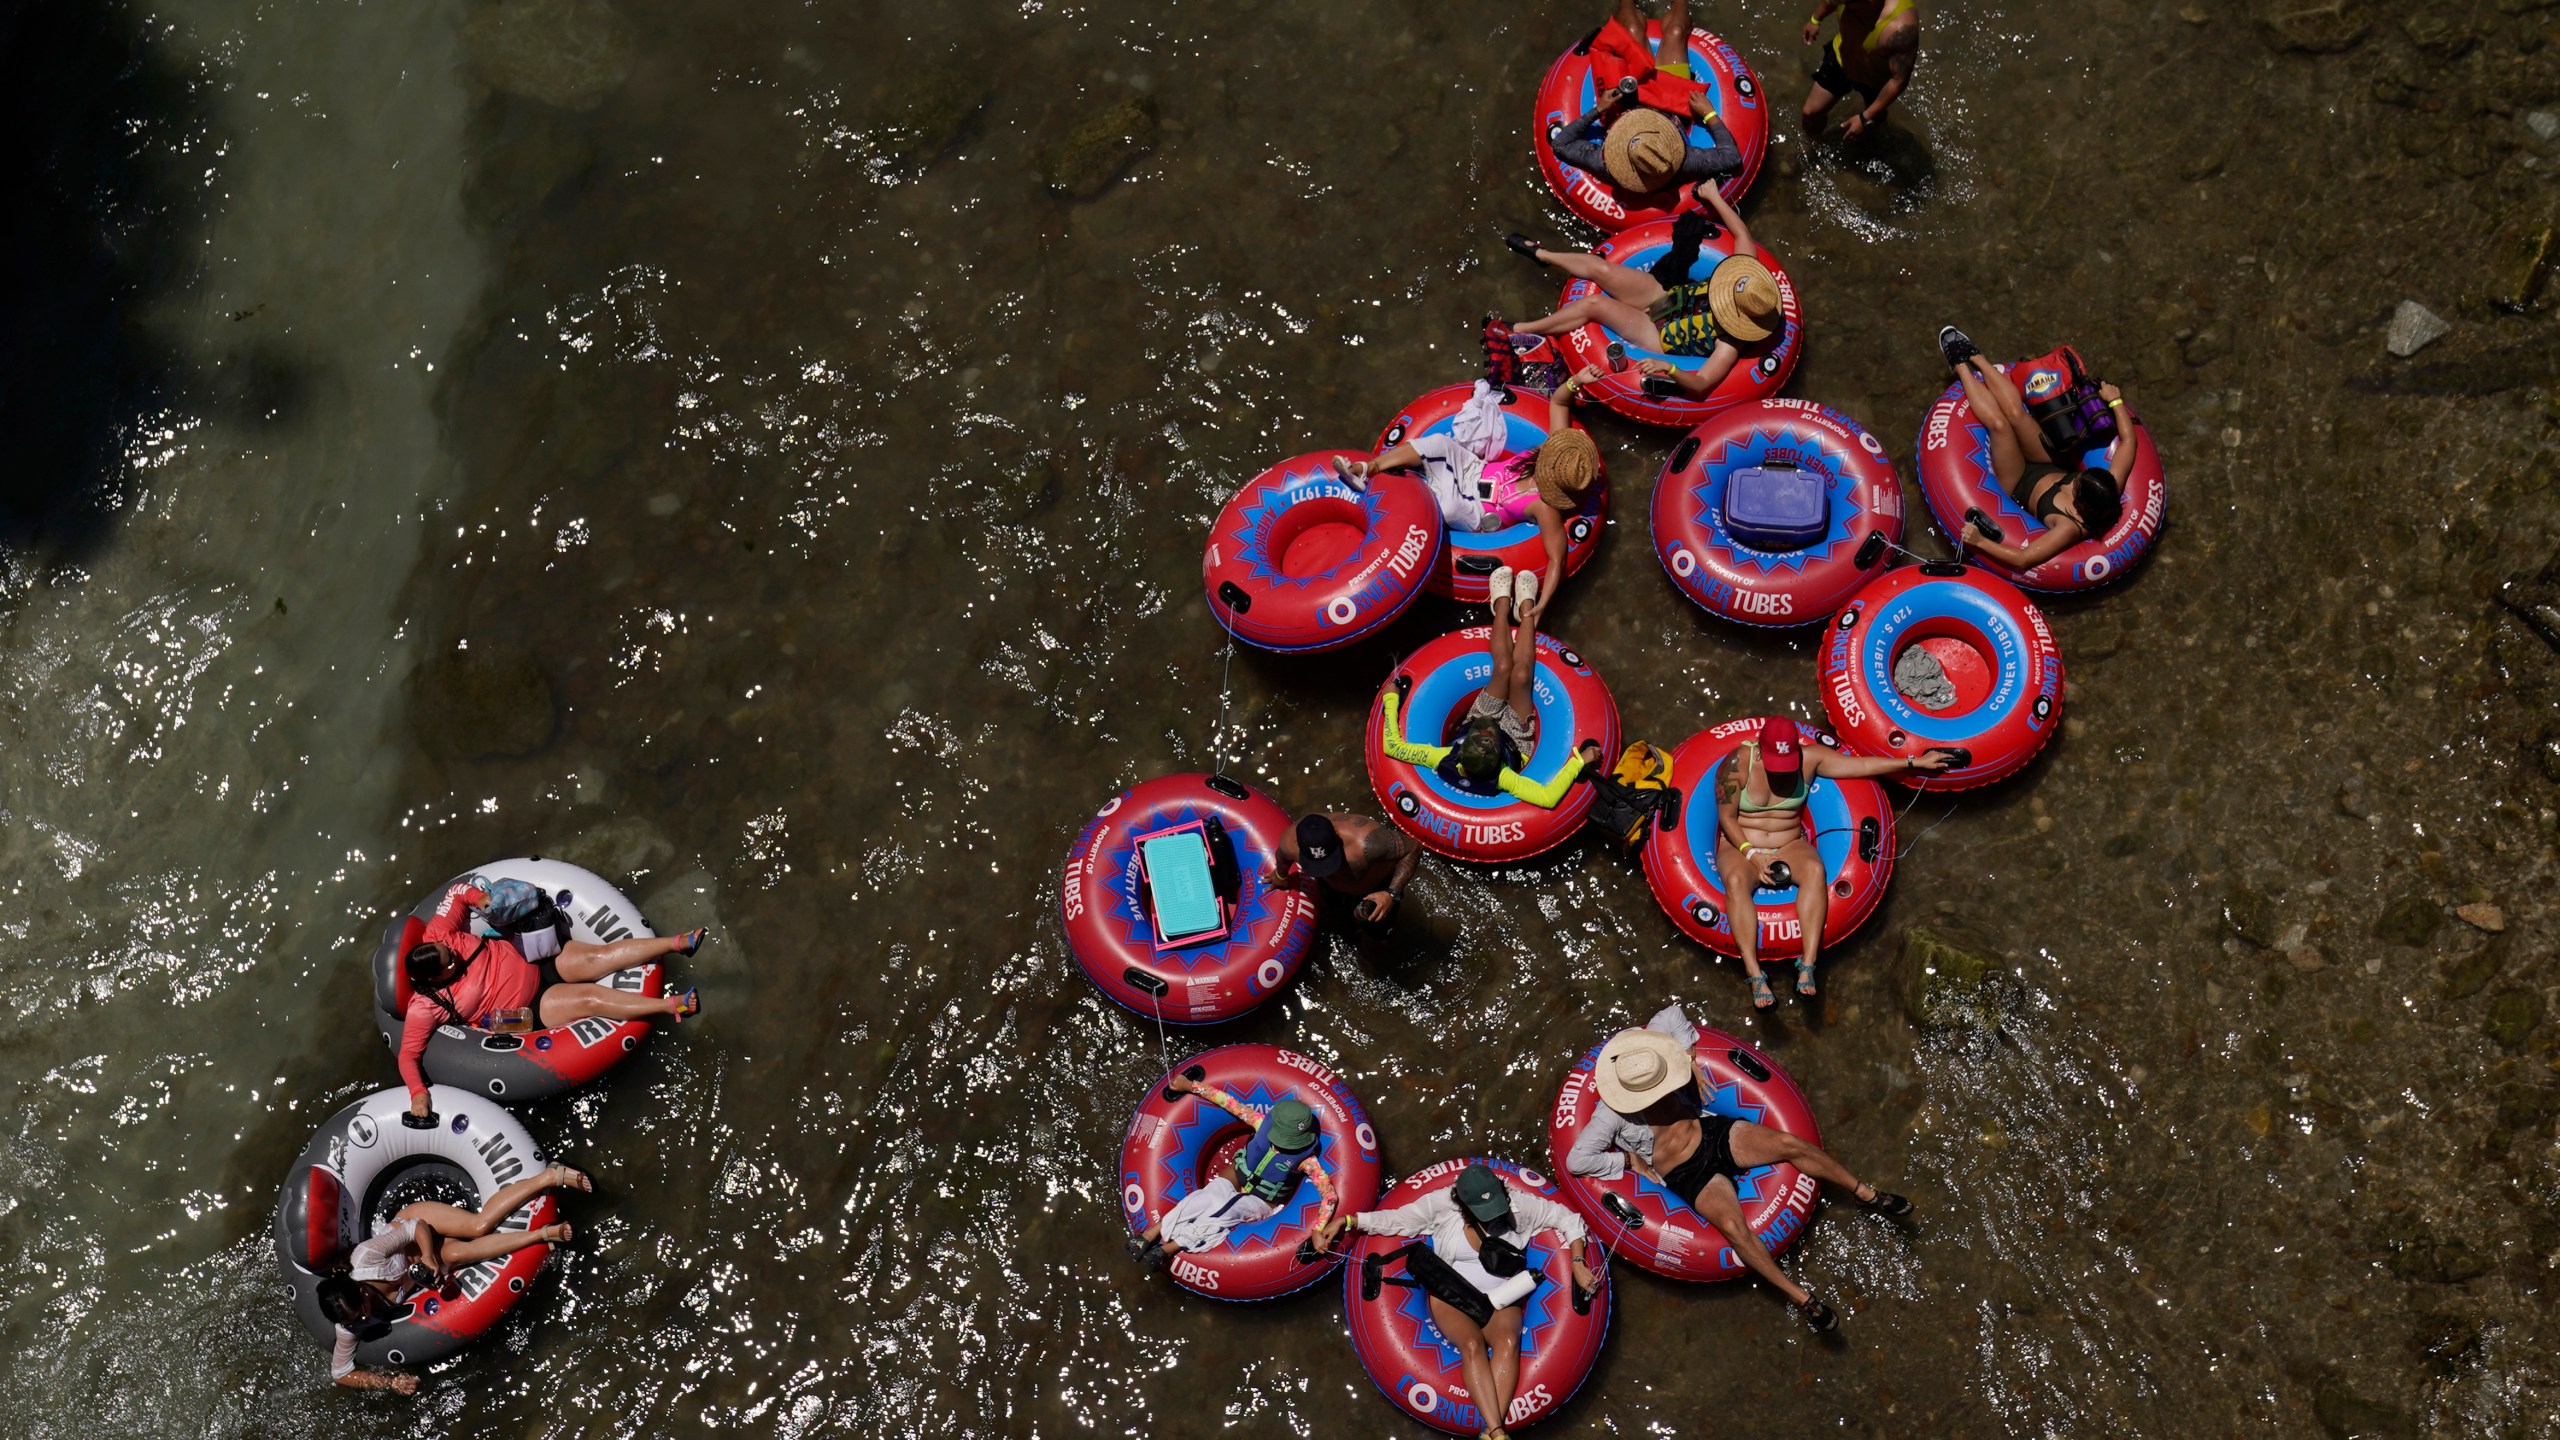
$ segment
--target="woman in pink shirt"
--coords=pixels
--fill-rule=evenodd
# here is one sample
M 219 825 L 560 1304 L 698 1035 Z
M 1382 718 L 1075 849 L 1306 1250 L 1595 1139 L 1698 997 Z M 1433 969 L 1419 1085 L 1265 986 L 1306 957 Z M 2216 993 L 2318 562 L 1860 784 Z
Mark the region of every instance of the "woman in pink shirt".
M 499 1012 L 530 1008 L 544 1028 L 592 1017 L 629 1021 L 663 1015 L 678 1021 L 700 1010 L 698 990 L 661 998 L 630 994 L 594 982 L 609 974 L 678 953 L 693 955 L 708 932 L 699 928 L 679 936 L 634 938 L 605 945 L 570 939 L 555 957 L 529 962 L 510 938 L 472 934 L 468 916 L 489 901 L 485 892 L 464 883 L 449 888 L 420 940 L 402 959 L 410 990 L 397 1064 L 409 1092 L 409 1113 L 422 1118 L 431 1112 L 427 1083 L 419 1061 L 437 1027 L 448 1024 L 490 1029 Z

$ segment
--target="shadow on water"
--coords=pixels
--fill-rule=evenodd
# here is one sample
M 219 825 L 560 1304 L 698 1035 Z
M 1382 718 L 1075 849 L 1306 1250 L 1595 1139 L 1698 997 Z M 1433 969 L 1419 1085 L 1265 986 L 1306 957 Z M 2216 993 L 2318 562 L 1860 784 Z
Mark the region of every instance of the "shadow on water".
M 176 399 L 178 356 L 147 332 L 141 319 L 155 301 L 184 287 L 194 275 L 201 219 L 194 186 L 180 168 L 214 149 L 193 80 L 118 5 L 18 4 L 0 15 L 0 92 L 20 159 L 0 174 L 0 210 L 9 216 L 0 281 L 0 432 L 10 436 L 12 462 L 0 476 L 0 543 L 40 548 L 56 559 L 77 559 L 100 544 L 118 507 L 126 454 Z M 294 385 L 284 366 L 243 364 L 236 400 L 264 411 L 282 411 Z

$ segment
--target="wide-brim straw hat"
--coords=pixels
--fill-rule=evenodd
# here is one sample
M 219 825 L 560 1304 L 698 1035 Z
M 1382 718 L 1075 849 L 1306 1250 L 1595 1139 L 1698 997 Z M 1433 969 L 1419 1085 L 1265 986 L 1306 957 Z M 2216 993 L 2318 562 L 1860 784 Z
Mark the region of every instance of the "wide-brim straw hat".
M 1652 193 L 1671 183 L 1685 154 L 1685 142 L 1677 125 L 1668 117 L 1652 109 L 1631 109 L 1610 125 L 1603 146 L 1604 166 L 1614 184 L 1635 193 Z
M 1533 476 L 1541 500 L 1560 512 L 1574 511 L 1598 474 L 1600 460 L 1596 444 L 1586 432 L 1568 428 L 1549 436 L 1538 448 Z
M 1600 1097 L 1609 1108 L 1627 1116 L 1640 1112 L 1664 1097 L 1696 1083 L 1695 1065 L 1691 1052 L 1674 1037 L 1652 1029 L 1630 1029 L 1619 1032 L 1605 1044 L 1595 1064 L 1594 1075 Z
M 1708 278 L 1708 299 L 1719 333 L 1740 345 L 1767 339 L 1783 324 L 1783 310 L 1775 273 L 1756 257 L 1738 255 L 1722 260 Z

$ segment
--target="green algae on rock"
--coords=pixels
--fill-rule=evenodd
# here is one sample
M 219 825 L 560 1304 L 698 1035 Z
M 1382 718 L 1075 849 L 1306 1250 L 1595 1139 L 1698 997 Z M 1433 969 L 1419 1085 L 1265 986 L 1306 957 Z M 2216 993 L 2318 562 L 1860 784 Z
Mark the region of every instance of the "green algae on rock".
M 1130 165 L 1154 148 L 1160 132 L 1153 98 L 1142 92 L 1126 89 L 1103 95 L 1055 142 L 1041 151 L 1038 163 L 1042 179 L 1051 190 L 1077 200 L 1095 199 L 1117 181 Z

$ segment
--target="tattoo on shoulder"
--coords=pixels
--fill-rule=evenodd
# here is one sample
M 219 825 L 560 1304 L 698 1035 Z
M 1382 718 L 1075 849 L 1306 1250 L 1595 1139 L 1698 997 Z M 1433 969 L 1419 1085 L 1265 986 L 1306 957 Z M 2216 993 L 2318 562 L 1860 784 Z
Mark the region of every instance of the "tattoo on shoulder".
M 1380 826 L 1374 834 L 1371 843 L 1377 859 L 1383 861 L 1401 861 L 1411 850 L 1414 842 L 1402 832 L 1392 827 Z
M 1727 766 L 1719 779 L 1717 792 L 1720 801 L 1733 801 L 1738 799 L 1743 783 L 1739 766 Z

